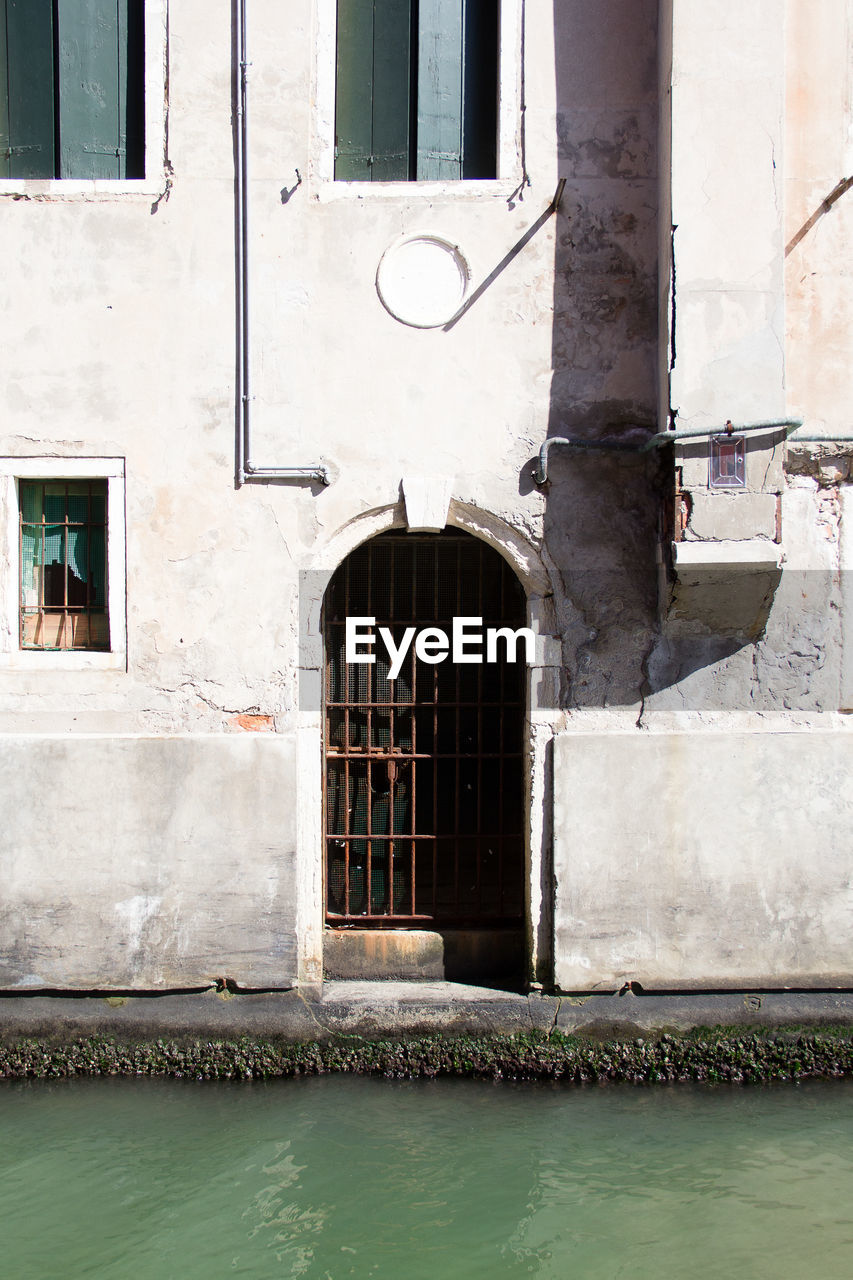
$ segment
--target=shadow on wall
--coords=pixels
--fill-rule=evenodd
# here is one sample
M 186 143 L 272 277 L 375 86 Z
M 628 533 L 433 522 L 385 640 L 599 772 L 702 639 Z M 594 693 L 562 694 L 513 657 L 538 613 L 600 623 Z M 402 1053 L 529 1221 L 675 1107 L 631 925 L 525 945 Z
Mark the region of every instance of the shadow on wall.
M 657 430 L 659 173 L 658 0 L 554 0 L 557 109 L 556 129 L 559 175 L 567 180 L 557 217 L 551 399 L 548 434 L 592 441 L 608 438 L 640 442 Z M 643 454 L 571 451 L 557 447 L 550 453 L 544 533 L 555 585 L 555 608 L 564 643 L 564 707 L 635 705 L 648 695 L 679 683 L 690 674 L 748 653 L 764 631 L 780 575 L 777 570 L 705 577 L 699 589 L 683 575 L 674 580 L 669 550 L 673 535 L 673 453 L 668 447 Z M 521 492 L 533 489 L 533 458 L 520 477 Z M 724 686 L 711 675 L 706 694 L 717 701 Z
M 673 538 L 679 541 L 679 550 L 689 553 L 662 584 L 661 610 L 666 614 L 657 645 L 648 662 L 649 692 L 658 692 L 681 683 L 695 673 L 706 670 L 709 677 L 705 691 L 719 705 L 721 701 L 742 702 L 743 687 L 725 680 L 721 664 L 725 664 L 729 675 L 733 674 L 731 659 L 742 653 L 741 661 L 751 665 L 752 655 L 746 650 L 763 638 L 781 579 L 781 570 L 768 562 L 736 567 L 714 550 L 714 539 L 744 538 L 744 515 L 735 515 L 747 495 L 722 489 L 679 492 L 673 485 L 676 510 L 667 522 L 667 551 Z M 776 553 L 770 521 L 778 527 L 780 508 L 775 493 L 767 492 L 750 496 L 763 501 L 764 522 L 753 531 L 764 540 L 771 561 Z M 708 442 L 682 442 L 679 453 L 680 471 L 689 467 L 692 474 L 708 471 Z M 753 436 L 746 439 L 747 472 L 755 472 L 757 463 L 767 466 L 766 442 Z M 704 702 L 700 681 L 689 694 L 682 688 L 681 693 Z M 709 520 L 709 502 L 715 504 L 715 520 Z M 690 551 L 702 551 L 699 561 L 690 559 Z M 694 499 L 702 499 L 698 511 Z
M 658 127 L 657 0 L 554 0 L 558 171 L 567 181 L 557 218 L 550 435 L 594 440 L 605 436 L 642 438 L 656 429 L 657 309 L 657 133 Z M 565 706 L 637 704 L 646 686 L 646 659 L 655 641 L 660 515 L 671 465 L 658 451 L 641 455 L 556 451 L 552 452 L 546 494 L 545 539 L 554 574 L 557 619 L 564 640 Z M 522 492 L 532 489 L 532 459 L 521 478 Z

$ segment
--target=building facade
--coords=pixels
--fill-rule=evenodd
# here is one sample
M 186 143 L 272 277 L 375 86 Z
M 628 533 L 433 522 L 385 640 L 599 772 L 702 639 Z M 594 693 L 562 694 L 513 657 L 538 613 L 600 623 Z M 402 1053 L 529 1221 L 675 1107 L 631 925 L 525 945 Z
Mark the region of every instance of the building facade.
M 227 981 L 244 989 L 318 988 L 324 976 L 437 976 L 580 991 L 850 986 L 853 553 L 850 246 L 853 163 L 852 0 L 757 0 L 749 6 L 693 0 L 419 0 L 215 0 L 4 0 L 4 170 L 0 199 L 6 246 L 0 484 L 0 743 L 4 817 L 0 847 L 0 989 L 174 990 Z M 346 652 L 347 619 L 361 619 L 361 657 Z M 478 619 L 452 653 L 453 618 Z

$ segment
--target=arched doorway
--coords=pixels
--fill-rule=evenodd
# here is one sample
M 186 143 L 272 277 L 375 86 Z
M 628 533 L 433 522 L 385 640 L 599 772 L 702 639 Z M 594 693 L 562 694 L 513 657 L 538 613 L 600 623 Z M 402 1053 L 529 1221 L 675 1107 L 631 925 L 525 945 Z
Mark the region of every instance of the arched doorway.
M 488 545 L 459 529 L 438 534 L 418 535 L 395 531 L 378 536 L 352 552 L 333 576 L 325 597 L 325 867 L 326 925 L 344 938 L 351 958 L 355 933 L 361 941 L 356 969 L 336 976 L 416 976 L 419 963 L 433 966 L 422 976 L 436 976 L 435 951 L 393 941 L 387 931 L 419 931 L 440 937 L 443 976 L 472 980 L 520 980 L 523 971 L 525 826 L 523 743 L 525 680 L 524 645 L 496 641 L 491 655 L 475 642 L 467 646 L 468 661 L 454 661 L 452 651 L 438 661 L 439 643 L 416 650 L 416 634 L 431 627 L 452 638 L 454 618 L 482 619 L 482 631 L 525 627 L 524 590 L 506 561 Z M 373 619 L 362 624 L 361 652 L 374 654 L 373 663 L 346 661 L 347 619 Z M 478 653 L 492 661 L 470 660 Z

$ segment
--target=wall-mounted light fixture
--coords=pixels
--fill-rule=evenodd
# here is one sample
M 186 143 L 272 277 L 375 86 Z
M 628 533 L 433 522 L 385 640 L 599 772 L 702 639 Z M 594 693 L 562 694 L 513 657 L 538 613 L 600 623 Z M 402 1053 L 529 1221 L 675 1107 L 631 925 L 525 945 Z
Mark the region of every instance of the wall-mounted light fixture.
M 745 467 L 745 440 L 743 435 L 734 435 L 732 423 L 727 421 L 725 433 L 711 437 L 709 461 L 709 487 L 714 488 L 746 488 Z

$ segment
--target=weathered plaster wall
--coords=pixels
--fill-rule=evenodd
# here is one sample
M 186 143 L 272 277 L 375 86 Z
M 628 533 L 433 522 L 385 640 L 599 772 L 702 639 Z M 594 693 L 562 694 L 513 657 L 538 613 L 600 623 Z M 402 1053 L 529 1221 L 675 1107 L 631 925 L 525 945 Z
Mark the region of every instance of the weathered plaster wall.
M 297 574 L 323 561 L 322 546 L 358 514 L 398 506 L 402 475 L 423 472 L 452 478 L 454 499 L 503 520 L 537 545 L 551 538 L 558 594 L 562 574 L 572 599 L 561 605 L 571 683 L 592 701 L 637 698 L 638 669 L 618 657 L 623 630 L 649 625 L 654 603 L 647 572 L 652 556 L 649 476 L 606 462 L 557 478 L 546 498 L 528 479 L 531 457 L 549 430 L 653 422 L 655 413 L 656 3 L 606 0 L 607 22 L 581 2 L 525 6 L 526 111 L 515 120 L 516 156 L 500 182 L 355 191 L 324 180 L 320 164 L 331 103 L 322 97 L 334 49 L 322 43 L 330 2 L 254 0 L 250 8 L 250 189 L 255 457 L 264 464 L 327 461 L 334 483 L 325 491 L 277 483 L 233 489 L 234 399 L 234 212 L 230 6 L 190 0 L 170 7 L 168 54 L 168 193 L 160 200 L 140 194 L 63 196 L 53 184 L 0 199 L 0 217 L 21 265 L 0 284 L 10 375 L 1 391 L 4 453 L 110 456 L 127 459 L 128 673 L 0 674 L 0 730 L 122 732 L 233 731 L 247 714 L 279 733 L 292 731 L 297 699 Z M 418 330 L 399 324 L 383 308 L 375 290 L 375 268 L 389 243 L 411 230 L 437 231 L 458 244 L 469 259 L 474 289 L 499 271 L 469 311 L 448 329 Z M 570 179 L 560 213 L 542 224 L 516 257 L 506 258 L 545 211 L 561 173 Z M 613 575 L 631 616 L 600 609 L 596 574 Z M 608 630 L 594 676 L 583 675 L 593 631 Z M 501 74 L 511 86 L 520 68 L 508 64 Z M 579 483 L 588 513 L 577 519 Z M 614 481 L 627 499 L 613 504 Z
M 0 729 L 9 755 L 8 910 L 1 940 L 10 983 L 155 986 L 207 981 L 223 971 L 245 985 L 320 978 L 322 926 L 319 606 L 327 576 L 358 541 L 406 520 L 401 481 L 425 475 L 450 488 L 449 520 L 498 544 L 523 577 L 543 646 L 531 677 L 529 883 L 532 972 L 547 982 L 553 947 L 562 986 L 578 985 L 573 933 L 588 901 L 599 902 L 604 937 L 634 900 L 651 905 L 634 950 L 583 952 L 604 976 L 635 959 L 669 985 L 700 975 L 812 974 L 825 939 L 833 966 L 835 904 L 820 929 L 800 921 L 782 938 L 783 901 L 809 879 L 806 914 L 841 891 L 838 859 L 817 879 L 798 857 L 800 815 L 814 807 L 821 841 L 835 839 L 818 774 L 839 780 L 827 725 L 839 702 L 839 485 L 847 466 L 771 449 L 755 456 L 747 495 L 701 495 L 684 541 L 721 545 L 722 561 L 694 581 L 659 564 L 672 471 L 667 455 L 553 454 L 547 491 L 533 485 L 531 461 L 547 434 L 642 439 L 673 410 L 689 425 L 784 416 L 799 395 L 816 423 L 844 422 L 851 331 L 840 278 L 847 194 L 788 253 L 788 394 L 785 389 L 783 253 L 849 152 L 849 75 L 835 51 L 848 0 L 811 4 L 558 0 L 503 7 L 524 21 L 525 75 L 509 55 L 502 71 L 507 98 L 525 97 L 508 125 L 510 160 L 497 183 L 356 189 L 328 181 L 333 0 L 254 0 L 250 7 L 251 322 L 256 463 L 328 464 L 331 486 L 234 484 L 235 387 L 234 157 L 231 5 L 187 0 L 169 6 L 167 156 L 148 192 L 60 191 L 54 183 L 0 194 L 0 222 L 13 252 L 0 281 L 0 323 L 8 373 L 0 390 L 1 453 L 125 459 L 128 670 L 0 672 Z M 657 725 L 707 726 L 727 722 L 820 725 L 823 736 L 679 739 L 678 755 L 717 771 L 722 802 L 757 831 L 747 780 L 762 788 L 797 745 L 810 791 L 767 820 L 766 856 L 785 846 L 774 878 L 774 933 L 751 953 L 710 931 L 742 886 L 745 922 L 757 927 L 762 865 L 711 859 L 732 833 L 716 812 L 693 869 L 710 887 L 699 899 L 686 870 L 638 855 L 704 798 L 693 781 L 680 799 Z M 425 331 L 399 325 L 379 303 L 374 274 L 387 245 L 408 231 L 433 231 L 458 244 L 470 263 L 476 300 L 452 325 Z M 726 545 L 763 541 L 782 564 L 731 575 Z M 675 806 L 647 807 L 636 760 Z M 133 943 L 131 902 L 152 905 L 138 950 Z M 557 929 L 552 928 L 551 820 L 556 811 Z M 678 459 L 698 493 L 703 460 L 685 448 Z M 591 898 L 609 841 L 612 890 Z M 37 802 L 55 839 L 30 842 Z M 552 805 L 551 735 L 566 724 L 578 732 L 558 740 Z M 559 176 L 568 179 L 559 213 L 544 218 Z M 846 125 L 819 132 L 843 99 Z M 161 788 L 173 815 L 166 831 L 157 822 Z M 825 82 L 812 70 L 833 47 Z M 612 779 L 631 778 L 617 806 Z M 743 748 L 745 773 L 724 761 Z M 9 546 L 0 573 L 14 572 Z
M 533 673 L 529 765 L 533 952 L 547 970 L 549 820 L 547 756 L 551 722 L 567 698 L 637 703 L 642 672 L 621 637 L 653 625 L 654 494 L 648 473 L 611 462 L 558 474 L 548 495 L 530 481 L 531 460 L 545 435 L 566 425 L 588 432 L 654 422 L 656 318 L 656 0 L 605 0 L 594 16 L 583 0 L 503 6 L 505 23 L 515 21 L 501 73 L 509 156 L 497 183 L 356 189 L 328 182 L 334 0 L 254 0 L 249 9 L 251 315 L 255 462 L 268 464 L 328 463 L 329 489 L 274 483 L 234 488 L 235 297 L 232 6 L 186 0 L 168 6 L 166 159 L 144 191 L 120 193 L 42 183 L 0 194 L 0 220 L 20 268 L 3 273 L 0 298 L 9 376 L 0 390 L 4 455 L 124 458 L 126 479 L 127 671 L 0 671 L 0 732 L 56 735 L 63 767 L 82 733 L 119 735 L 117 763 L 101 766 L 115 799 L 105 823 L 116 822 L 125 781 L 147 765 L 123 735 L 170 735 L 175 780 L 191 765 L 192 736 L 264 730 L 256 750 L 295 749 L 297 876 L 280 908 L 304 980 L 317 980 L 322 922 L 320 706 L 315 692 L 301 705 L 320 660 L 299 650 L 299 595 L 314 589 L 315 625 L 324 577 L 359 538 L 406 520 L 400 480 L 420 473 L 451 481 L 451 519 L 537 566 L 530 605 L 539 630 L 565 632 L 568 677 L 560 691 L 553 646 Z M 469 260 L 477 301 L 447 329 L 415 330 L 392 320 L 375 293 L 376 266 L 389 244 L 408 231 L 434 231 L 457 243 Z M 122 935 L 106 929 L 104 947 L 66 968 L 68 983 L 185 981 L 192 966 L 169 934 L 175 921 L 161 903 L 149 923 L 166 941 L 146 949 L 146 968 L 103 967 Z M 53 946 L 47 922 L 58 894 L 19 847 L 16 874 L 33 892 L 14 941 L 17 975 L 41 970 L 87 922 L 77 918 Z M 140 806 L 121 843 L 138 865 L 130 898 L 153 893 L 166 852 Z M 95 846 L 62 848 L 69 888 L 87 864 L 99 869 L 93 904 L 120 901 Z M 104 828 L 93 783 L 63 789 L 50 811 L 56 827 L 64 804 L 92 831 Z M 187 929 L 206 931 L 206 897 L 180 900 Z M 281 778 L 261 771 L 255 794 L 283 804 Z M 188 851 L 193 849 L 191 806 L 206 806 L 203 788 L 185 795 Z M 559 214 L 543 218 L 560 175 L 570 179 Z M 264 857 L 245 850 L 247 875 L 260 875 Z M 196 947 L 199 973 L 216 948 Z
M 2 735 L 0 739 L 0 807 L 4 815 L 0 840 L 0 988 L 161 989 L 205 985 L 225 976 L 246 987 L 288 987 L 297 976 L 294 935 L 296 894 L 294 750 L 287 738 L 208 735 L 160 737 Z
M 848 0 L 823 0 L 818 4 L 786 0 L 787 95 L 785 125 L 785 278 L 787 309 L 787 393 L 790 410 L 804 417 L 807 430 L 853 434 L 853 295 L 849 246 L 853 230 L 853 87 L 853 4 Z
M 741 732 L 559 735 L 554 743 L 557 985 L 567 991 L 618 987 L 631 980 L 649 988 L 849 985 L 853 892 L 847 834 L 853 817 L 853 737 L 848 733 Z
M 784 411 L 783 377 L 784 303 L 782 287 L 782 186 L 785 65 L 784 7 L 775 0 L 756 0 L 747 7 L 734 0 L 720 0 L 712 6 L 693 2 L 673 5 L 672 124 L 672 214 L 675 266 L 675 358 L 671 379 L 671 403 L 683 426 L 770 419 Z
M 804 415 L 807 429 L 842 429 L 850 396 L 850 328 L 843 279 L 844 212 L 820 241 L 804 207 L 849 153 L 850 4 L 845 0 L 815 6 L 793 1 L 783 5 L 673 7 L 672 126 L 674 293 L 670 322 L 671 392 L 676 427 L 738 425 Z M 783 429 L 747 436 L 745 491 L 709 488 L 707 441 L 682 441 L 675 447 L 675 545 L 663 597 L 662 632 L 649 657 L 646 714 L 696 712 L 707 719 L 738 710 L 763 715 L 791 712 L 804 722 L 839 709 L 841 616 L 838 483 L 848 475 L 844 448 L 786 445 Z
M 557 59 L 557 130 L 560 170 L 567 178 L 555 263 L 550 434 L 586 439 L 612 436 L 641 439 L 657 421 L 658 97 L 658 3 L 587 5 L 554 1 Z M 638 707 L 644 680 L 643 659 L 651 641 L 656 611 L 656 547 L 662 478 L 658 458 L 568 452 L 553 449 L 543 534 L 555 584 L 555 602 L 565 665 L 564 705 L 575 708 Z

